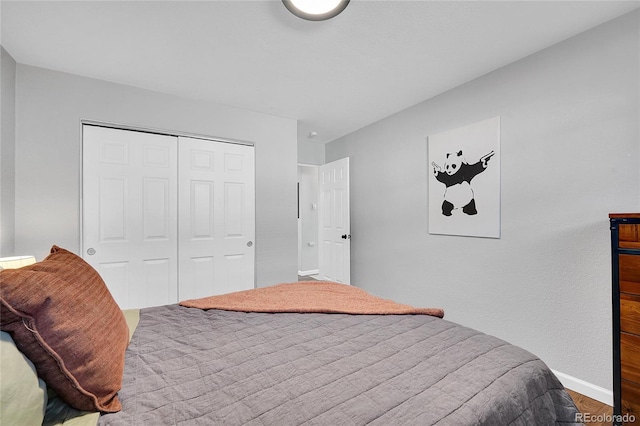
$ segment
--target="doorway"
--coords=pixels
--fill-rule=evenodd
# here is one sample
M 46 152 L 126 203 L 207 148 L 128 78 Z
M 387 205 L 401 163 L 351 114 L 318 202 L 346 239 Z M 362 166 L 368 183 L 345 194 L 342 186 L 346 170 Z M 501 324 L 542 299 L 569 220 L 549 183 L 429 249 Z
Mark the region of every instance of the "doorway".
M 316 278 L 319 271 L 318 230 L 318 165 L 298 164 L 298 276 L 306 278 Z
M 349 157 L 318 166 L 298 164 L 298 275 L 301 280 L 308 279 L 327 280 L 346 284 L 350 284 L 350 254 L 351 250 L 349 176 Z

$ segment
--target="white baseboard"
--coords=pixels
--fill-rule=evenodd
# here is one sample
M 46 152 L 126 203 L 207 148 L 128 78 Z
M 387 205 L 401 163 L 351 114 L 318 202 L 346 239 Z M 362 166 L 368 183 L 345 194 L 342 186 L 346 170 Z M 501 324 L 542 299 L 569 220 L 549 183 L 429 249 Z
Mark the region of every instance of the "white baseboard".
M 553 370 L 552 371 L 558 378 L 565 388 L 566 388 L 611 406 L 613 405 L 613 392 L 609 390 L 587 382 L 569 375 Z
M 319 269 L 313 269 L 315 270 L 299 271 L 298 270 L 298 275 L 301 276 L 306 276 L 315 275 L 319 274 Z

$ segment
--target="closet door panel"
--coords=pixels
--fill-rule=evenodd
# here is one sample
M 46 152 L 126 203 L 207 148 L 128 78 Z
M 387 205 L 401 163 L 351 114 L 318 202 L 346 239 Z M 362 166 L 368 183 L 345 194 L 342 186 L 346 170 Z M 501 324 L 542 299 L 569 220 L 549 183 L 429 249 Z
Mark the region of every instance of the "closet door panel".
M 148 178 L 143 178 L 143 241 L 150 241 L 169 240 L 171 231 L 170 226 L 175 225 L 171 220 L 171 209 L 176 207 L 170 201 L 170 189 L 171 183 L 168 179 Z
M 128 237 L 127 227 L 128 223 L 126 218 L 128 210 L 128 197 L 127 193 L 128 179 L 123 176 L 118 177 L 100 177 L 97 197 L 99 201 L 99 208 L 98 217 L 100 229 L 99 230 L 99 240 L 104 243 L 112 241 L 126 241 Z
M 179 137 L 179 268 L 180 278 L 179 299 L 183 300 L 254 288 L 255 236 L 255 206 L 254 147 L 193 138 Z
M 83 125 L 83 170 L 82 241 L 83 258 L 99 272 L 122 309 L 137 308 L 177 302 L 177 137 Z
M 243 207 L 244 195 L 244 183 L 232 182 L 224 182 L 224 204 L 225 208 L 224 219 L 224 238 L 240 238 L 244 237 L 243 232 L 243 224 L 244 220 L 243 215 L 244 205 Z
M 190 240 L 212 240 L 214 237 L 214 181 L 199 181 L 195 180 L 190 182 L 190 236 Z

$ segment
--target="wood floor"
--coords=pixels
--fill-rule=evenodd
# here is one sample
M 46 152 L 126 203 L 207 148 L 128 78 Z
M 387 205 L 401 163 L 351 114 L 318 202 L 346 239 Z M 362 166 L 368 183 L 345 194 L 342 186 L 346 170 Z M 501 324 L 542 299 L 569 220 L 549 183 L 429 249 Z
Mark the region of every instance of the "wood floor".
M 612 407 L 573 391 L 567 389 L 567 391 L 574 401 L 581 413 L 587 413 L 594 417 L 605 415 L 611 415 L 613 411 Z M 600 422 L 590 422 L 585 424 L 589 426 L 610 426 L 612 423 Z

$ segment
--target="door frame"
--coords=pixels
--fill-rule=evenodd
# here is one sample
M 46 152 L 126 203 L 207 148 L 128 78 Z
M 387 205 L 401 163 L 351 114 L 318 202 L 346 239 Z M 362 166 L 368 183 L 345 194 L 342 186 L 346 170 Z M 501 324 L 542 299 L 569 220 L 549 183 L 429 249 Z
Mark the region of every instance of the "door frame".
M 81 119 L 80 122 L 81 130 L 83 125 L 91 125 L 101 127 L 118 129 L 123 130 L 134 131 L 172 136 L 181 137 L 187 137 L 214 141 L 219 142 L 237 144 L 242 145 L 255 146 L 254 142 L 213 136 L 187 132 L 153 128 L 123 124 L 112 123 L 85 119 Z

